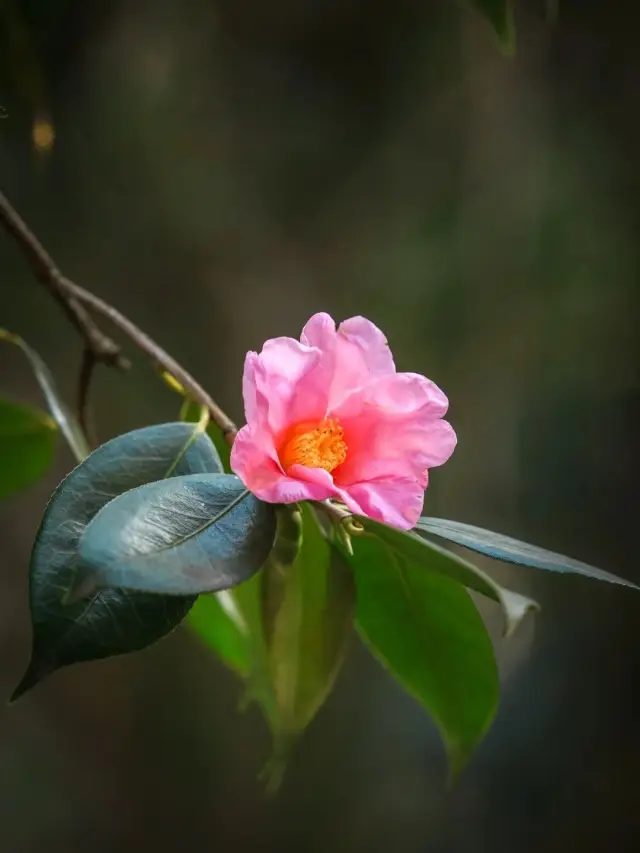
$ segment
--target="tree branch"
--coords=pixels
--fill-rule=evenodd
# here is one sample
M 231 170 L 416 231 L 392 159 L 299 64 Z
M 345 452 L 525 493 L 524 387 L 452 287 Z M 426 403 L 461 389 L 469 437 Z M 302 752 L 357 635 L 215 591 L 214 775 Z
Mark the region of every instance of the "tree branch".
M 39 241 L 4 196 L 0 192 L 0 222 L 22 249 L 38 281 L 42 283 L 59 303 L 74 326 L 84 339 L 91 356 L 85 352 L 79 392 L 81 406 L 85 409 L 89 378 L 96 361 L 119 367 L 125 367 L 129 365 L 120 352 L 120 347 L 98 328 L 84 306 L 108 319 L 156 364 L 160 366 L 177 380 L 191 399 L 208 408 L 212 419 L 221 429 L 228 444 L 232 445 L 237 433 L 237 427 L 195 379 L 174 359 L 138 327 L 111 305 L 63 276 L 59 269 Z
M 35 276 L 46 288 L 61 306 L 70 321 L 85 340 L 86 345 L 90 348 L 96 361 L 123 369 L 129 368 L 129 363 L 121 354 L 120 347 L 112 340 L 101 332 L 82 305 L 75 299 L 69 289 L 70 282 L 64 277 L 49 254 L 3 194 L 0 192 L 0 222 L 21 248 Z
M 86 346 L 84 347 L 78 381 L 77 402 L 77 410 L 79 423 L 86 437 L 89 444 L 92 448 L 96 446 L 97 442 L 93 419 L 89 402 L 89 391 L 94 370 L 97 363 L 95 356 L 90 347 Z

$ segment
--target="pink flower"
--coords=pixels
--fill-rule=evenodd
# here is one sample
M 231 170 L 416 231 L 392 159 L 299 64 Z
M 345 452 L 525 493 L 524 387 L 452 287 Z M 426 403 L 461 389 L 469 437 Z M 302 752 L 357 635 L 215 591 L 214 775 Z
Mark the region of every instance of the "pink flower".
M 265 502 L 284 503 L 332 498 L 342 501 L 352 512 L 377 519 L 404 530 L 413 527 L 421 514 L 429 469 L 447 461 L 456 446 L 456 435 L 449 423 L 441 419 L 448 409 L 448 399 L 434 383 L 419 374 L 397 372 L 385 336 L 374 324 L 362 317 L 349 318 L 338 326 L 327 313 L 314 314 L 303 329 L 300 341 L 285 337 L 267 340 L 260 354 L 248 352 L 244 366 L 243 393 L 247 424 L 238 433 L 231 454 L 231 467 L 250 491 Z

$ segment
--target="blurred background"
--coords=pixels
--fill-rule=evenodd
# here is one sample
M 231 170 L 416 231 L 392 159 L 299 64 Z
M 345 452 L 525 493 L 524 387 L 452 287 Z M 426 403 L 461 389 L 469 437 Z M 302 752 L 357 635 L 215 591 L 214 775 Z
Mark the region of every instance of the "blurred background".
M 633 454 L 640 408 L 635 331 L 640 252 L 639 84 L 634 4 L 562 0 L 553 26 L 543 0 L 517 2 L 518 49 L 514 60 L 501 56 L 490 28 L 476 11 L 452 0 L 268 0 L 46 0 L 0 1 L 0 185 L 70 277 L 113 302 L 185 364 L 239 422 L 243 421 L 240 379 L 244 354 L 275 335 L 297 335 L 311 313 L 326 309 L 338 319 L 362 313 L 384 328 L 400 369 L 425 373 L 447 391 L 460 444 L 450 463 L 432 475 L 426 512 L 487 526 L 575 556 L 640 582 L 635 543 L 638 468 Z M 234 853 L 263 850 L 425 853 L 586 853 L 640 849 L 640 652 L 636 638 L 640 604 L 634 593 L 584 580 L 489 563 L 493 576 L 542 602 L 542 612 L 510 642 L 498 644 L 504 691 L 497 722 L 453 793 L 445 792 L 445 756 L 432 723 L 365 652 L 355 637 L 336 690 L 299 744 L 277 800 L 266 799 L 257 776 L 269 751 L 268 732 L 257 710 L 238 715 L 239 684 L 185 628 L 140 654 L 60 671 L 12 707 L 0 708 L 0 850 L 4 853 L 213 850 Z M 0 505 L 0 694 L 8 696 L 27 663 L 30 640 L 27 592 L 28 554 L 46 499 L 73 461 L 61 442 L 56 468 L 43 483 Z M 34 281 L 10 239 L 0 233 L 0 324 L 24 336 L 47 360 L 70 399 L 74 392 L 81 345 L 56 306 Z M 134 352 L 136 369 L 125 376 L 101 368 L 92 391 L 100 438 L 177 416 L 178 400 Z M 38 389 L 20 352 L 0 351 L 0 394 L 40 405 Z

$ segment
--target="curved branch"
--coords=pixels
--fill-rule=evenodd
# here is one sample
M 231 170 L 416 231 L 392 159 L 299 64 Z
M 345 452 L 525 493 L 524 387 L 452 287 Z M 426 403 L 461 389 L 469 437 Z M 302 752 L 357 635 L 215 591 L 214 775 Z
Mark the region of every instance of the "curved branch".
M 71 322 L 84 339 L 86 344 L 81 381 L 80 396 L 81 406 L 85 407 L 88 391 L 88 385 L 94 363 L 100 362 L 121 368 L 129 367 L 129 363 L 121 354 L 120 347 L 100 330 L 86 310 L 85 306 L 109 320 L 157 365 L 161 367 L 176 379 L 191 398 L 208 409 L 212 419 L 220 428 L 228 444 L 232 445 L 237 433 L 237 427 L 205 390 L 179 363 L 138 327 L 111 305 L 73 282 L 62 274 L 49 254 L 2 193 L 0 193 L 0 223 L 17 242 L 27 259 L 37 280 L 44 285 L 61 306 Z

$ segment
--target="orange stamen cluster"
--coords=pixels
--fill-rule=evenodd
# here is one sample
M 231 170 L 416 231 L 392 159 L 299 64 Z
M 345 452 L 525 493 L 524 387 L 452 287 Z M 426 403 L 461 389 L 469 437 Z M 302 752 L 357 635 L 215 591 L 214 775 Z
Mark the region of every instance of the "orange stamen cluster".
M 338 421 L 332 417 L 318 422 L 304 422 L 297 425 L 287 432 L 281 445 L 279 455 L 283 470 L 288 471 L 292 466 L 297 464 L 312 468 L 319 468 L 331 472 L 345 461 L 347 453 L 347 445 L 344 439 L 344 430 Z

